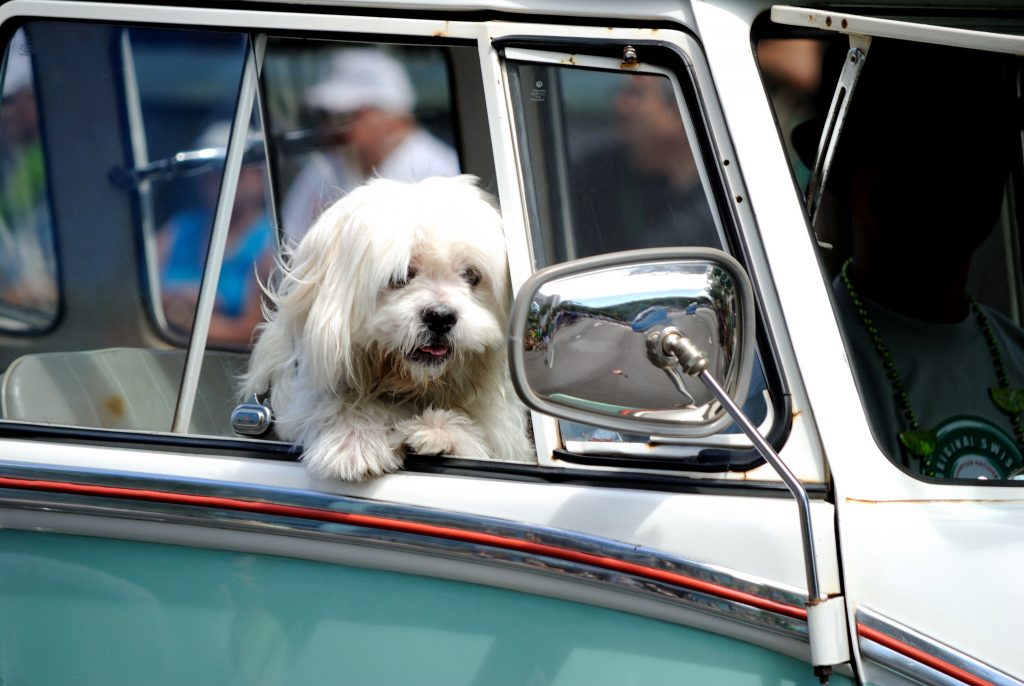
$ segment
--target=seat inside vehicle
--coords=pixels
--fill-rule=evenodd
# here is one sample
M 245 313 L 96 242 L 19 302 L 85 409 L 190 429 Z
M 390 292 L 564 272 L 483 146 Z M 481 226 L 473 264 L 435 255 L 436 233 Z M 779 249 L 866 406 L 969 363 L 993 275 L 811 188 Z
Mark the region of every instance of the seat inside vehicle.
M 185 363 L 185 351 L 136 348 L 111 348 L 91 351 L 57 352 L 26 355 L 15 360 L 0 380 L 0 412 L 6 420 L 141 431 L 170 432 Z M 231 413 L 236 404 L 235 379 L 245 370 L 246 356 L 239 353 L 209 351 L 205 355 L 189 429 L 190 434 L 234 437 L 230 422 Z

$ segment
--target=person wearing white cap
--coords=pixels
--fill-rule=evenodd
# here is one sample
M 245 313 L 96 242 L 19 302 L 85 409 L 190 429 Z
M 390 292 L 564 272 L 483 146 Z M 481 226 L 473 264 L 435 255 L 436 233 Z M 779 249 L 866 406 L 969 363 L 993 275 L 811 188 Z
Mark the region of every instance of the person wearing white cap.
M 346 48 L 337 52 L 331 60 L 326 78 L 305 91 L 304 101 L 307 105 L 324 113 L 343 131 L 341 145 L 312 156 L 300 171 L 286 193 L 281 212 L 283 230 L 291 239 L 298 240 L 323 209 L 372 176 L 404 181 L 417 181 L 430 176 L 454 176 L 460 173 L 458 157 L 454 149 L 418 125 L 413 115 L 415 92 L 407 72 L 399 61 L 385 52 L 374 48 Z

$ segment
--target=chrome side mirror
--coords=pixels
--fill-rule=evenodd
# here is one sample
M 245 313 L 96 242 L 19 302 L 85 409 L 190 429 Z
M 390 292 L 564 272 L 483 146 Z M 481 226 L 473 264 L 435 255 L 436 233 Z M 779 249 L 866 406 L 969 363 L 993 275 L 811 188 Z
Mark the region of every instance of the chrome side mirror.
M 752 295 L 748 278 L 736 260 L 719 250 L 699 248 L 644 249 L 583 259 L 545 269 L 531 276 L 516 299 L 510 323 L 509 352 L 513 381 L 518 392 L 529 407 L 561 418 L 630 433 L 679 437 L 701 437 L 716 433 L 733 422 L 724 407 L 698 378 L 685 371 L 666 345 L 674 335 L 688 341 L 703 353 L 707 369 L 722 385 L 730 397 L 742 402 L 750 379 L 754 350 Z
M 740 409 L 750 379 L 753 353 L 753 292 L 744 271 L 735 260 L 718 250 L 681 248 L 632 251 L 574 261 L 537 272 L 525 283 L 516 300 L 510 322 L 509 361 L 515 388 L 528 407 L 554 416 L 631 433 L 694 437 L 708 435 L 734 420 L 779 475 L 798 503 L 809 600 L 807 610 L 812 659 L 817 674 L 827 676 L 831 665 L 848 660 L 848 655 L 831 655 L 829 639 L 818 642 L 817 636 L 834 636 L 845 615 L 842 597 L 828 598 L 821 589 L 807 490 Z

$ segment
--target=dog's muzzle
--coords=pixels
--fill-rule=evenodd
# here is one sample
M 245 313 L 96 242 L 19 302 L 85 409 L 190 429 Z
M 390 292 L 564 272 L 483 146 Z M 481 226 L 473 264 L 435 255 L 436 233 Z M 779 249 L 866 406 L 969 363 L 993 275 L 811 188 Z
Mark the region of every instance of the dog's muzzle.
M 429 336 L 429 341 L 410 352 L 408 356 L 413 361 L 421 364 L 432 365 L 440 364 L 447 360 L 451 353 L 451 348 L 449 342 L 449 333 L 458 321 L 458 314 L 453 308 L 443 305 L 436 305 L 424 309 L 419 316 Z

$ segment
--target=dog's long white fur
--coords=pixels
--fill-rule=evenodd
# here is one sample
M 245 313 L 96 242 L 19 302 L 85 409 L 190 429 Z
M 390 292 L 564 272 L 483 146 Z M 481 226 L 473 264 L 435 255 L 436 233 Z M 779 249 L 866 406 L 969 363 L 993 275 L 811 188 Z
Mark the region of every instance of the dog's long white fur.
M 488 195 L 479 190 L 472 176 L 432 178 L 411 185 L 378 178 L 355 190 L 324 212 L 296 247 L 286 250 L 277 278 L 267 290 L 270 303 L 241 386 L 243 395 L 269 393 L 279 437 L 303 445 L 303 461 L 316 476 L 356 480 L 399 469 L 406 448 L 415 452 L 530 461 L 532 455 L 525 429 L 525 414 L 512 389 L 506 364 L 505 331 L 510 297 L 501 218 Z M 430 334 L 422 313 L 436 305 L 452 309 L 458 317 L 447 336 L 450 354 L 430 364 L 409 355 L 419 347 L 430 344 Z

